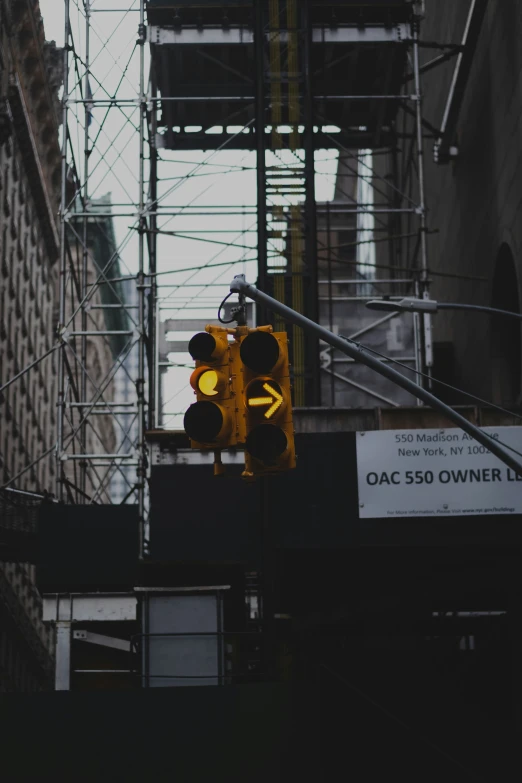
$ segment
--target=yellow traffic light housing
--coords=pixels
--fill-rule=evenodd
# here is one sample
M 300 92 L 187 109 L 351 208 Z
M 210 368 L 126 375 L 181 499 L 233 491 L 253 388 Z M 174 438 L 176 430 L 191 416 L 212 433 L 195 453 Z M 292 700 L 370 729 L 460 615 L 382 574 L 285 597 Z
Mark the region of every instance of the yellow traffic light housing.
M 189 343 L 189 351 L 197 365 L 189 380 L 198 400 L 189 407 L 185 414 L 184 423 L 185 430 L 191 439 L 192 448 L 207 448 L 218 449 L 236 445 L 241 441 L 242 429 L 238 411 L 238 396 L 235 389 L 234 382 L 237 369 L 237 356 L 240 344 L 229 342 L 227 330 L 221 327 L 208 325 L 205 331 L 193 336 Z
M 245 452 L 245 476 L 285 471 L 295 467 L 295 452 L 288 356 L 288 340 L 286 332 L 273 333 L 270 327 L 262 327 L 242 337 L 240 345 L 240 359 L 243 365 L 244 397 L 244 411 L 246 423 Z

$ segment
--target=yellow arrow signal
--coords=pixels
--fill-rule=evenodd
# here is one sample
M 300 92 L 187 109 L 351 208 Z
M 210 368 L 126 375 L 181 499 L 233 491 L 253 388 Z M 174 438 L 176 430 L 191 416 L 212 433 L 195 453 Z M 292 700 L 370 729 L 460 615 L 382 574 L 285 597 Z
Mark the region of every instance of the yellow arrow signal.
M 272 405 L 273 401 L 273 397 L 259 397 L 257 398 L 250 398 L 248 401 L 250 407 L 256 407 L 268 405 Z
M 276 391 L 269 383 L 263 384 L 263 388 L 271 394 L 273 395 L 274 399 L 273 403 L 269 409 L 265 413 L 265 418 L 270 419 L 279 408 L 282 404 L 283 400 L 283 396 Z
M 250 398 L 248 401 L 249 406 L 256 407 L 269 406 L 267 411 L 263 414 L 266 419 L 270 419 L 283 403 L 283 396 L 268 383 L 263 383 L 263 389 L 273 396 L 267 397 L 258 397 Z

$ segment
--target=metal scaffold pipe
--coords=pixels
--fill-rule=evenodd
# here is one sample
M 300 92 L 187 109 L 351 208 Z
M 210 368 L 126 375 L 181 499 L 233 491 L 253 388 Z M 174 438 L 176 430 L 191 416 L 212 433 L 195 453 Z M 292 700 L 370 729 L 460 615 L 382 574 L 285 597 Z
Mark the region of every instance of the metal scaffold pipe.
M 65 214 L 67 206 L 67 161 L 68 127 L 69 64 L 70 16 L 69 0 L 65 0 L 64 44 L 63 51 L 63 83 L 62 124 L 63 134 L 61 154 L 61 192 L 60 215 L 60 260 L 59 283 L 59 308 L 58 331 L 61 332 L 65 327 L 66 277 L 67 266 L 66 253 L 66 227 Z M 58 354 L 58 389 L 57 412 L 56 477 L 56 493 L 60 500 L 63 500 L 65 490 L 62 473 L 63 469 L 62 458 L 64 435 L 64 420 L 65 398 L 64 390 L 65 380 L 65 360 L 64 353 L 65 349 L 63 345 Z
M 145 245 L 145 209 L 144 192 L 145 178 L 144 165 L 145 143 L 145 124 L 147 120 L 147 107 L 144 72 L 145 66 L 145 0 L 140 0 L 139 28 L 138 32 L 140 80 L 139 86 L 140 96 L 139 149 L 139 210 L 138 245 L 138 273 L 137 277 L 138 299 L 138 326 L 139 334 L 137 395 L 138 421 L 138 463 L 137 470 L 138 502 L 138 509 L 140 524 L 140 557 L 144 555 L 145 495 L 146 476 L 145 439 L 145 364 L 146 360 L 145 327 L 145 272 L 144 267 Z
M 254 301 L 262 303 L 267 309 L 279 315 L 286 321 L 301 327 L 304 331 L 317 337 L 351 358 L 355 361 L 365 365 L 407 391 L 418 399 L 441 412 L 451 421 L 496 456 L 519 476 L 522 476 L 522 463 L 492 438 L 430 392 L 409 379 L 396 370 L 373 356 L 362 346 L 348 339 L 334 334 L 327 329 L 271 297 L 246 281 L 244 275 L 238 275 L 233 278 L 230 288 L 231 293 L 243 294 Z

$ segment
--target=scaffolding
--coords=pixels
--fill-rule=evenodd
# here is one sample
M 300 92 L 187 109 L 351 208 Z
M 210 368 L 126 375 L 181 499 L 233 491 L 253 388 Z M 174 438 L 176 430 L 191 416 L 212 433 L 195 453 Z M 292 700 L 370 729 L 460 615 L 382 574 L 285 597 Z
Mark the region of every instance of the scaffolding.
M 193 173 L 228 150 L 251 152 L 247 165 L 255 167 L 256 181 L 249 184 L 253 202 L 245 210 L 230 202 L 219 209 L 203 203 L 197 213 L 211 223 L 218 211 L 224 221 L 234 212 L 256 218 L 256 269 L 258 285 L 293 308 L 353 338 L 362 335 L 379 348 L 396 316 L 375 319 L 363 308 L 364 301 L 375 296 L 428 296 L 427 224 L 424 191 L 423 151 L 427 129 L 422 113 L 419 31 L 424 4 L 392 0 L 382 3 L 265 0 L 228 3 L 195 2 L 175 3 L 153 0 L 148 5 L 148 34 L 157 96 L 157 146 L 163 151 L 212 150 Z M 295 326 L 289 333 L 295 406 L 358 406 L 412 404 L 412 398 L 377 383 L 344 357 L 304 336 Z M 404 316 L 401 340 L 389 351 L 413 370 L 429 372 L 432 364 L 430 317 Z M 251 261 L 249 229 L 219 238 L 199 226 L 200 236 L 187 232 L 193 241 L 209 241 L 240 252 L 243 261 Z M 225 271 L 187 299 L 182 286 L 172 289 L 167 298 L 177 295 L 181 305 L 220 303 L 211 286 L 239 269 L 227 264 Z M 258 308 L 257 323 L 271 321 L 271 315 Z M 286 326 L 276 318 L 274 326 L 282 330 Z M 181 422 L 168 415 L 161 422 Z M 227 191 L 224 169 L 221 190 Z M 175 326 L 175 312 L 168 322 Z
M 373 297 L 429 297 L 428 226 L 424 189 L 424 150 L 428 139 L 436 142 L 436 160 L 442 162 L 451 158 L 455 122 L 486 2 L 472 2 L 462 46 L 422 41 L 423 3 L 398 0 L 383 2 L 268 0 L 217 1 L 115 0 L 108 5 L 92 0 L 65 0 L 65 45 L 63 54 L 61 246 L 58 363 L 57 497 L 68 503 L 137 502 L 145 531 L 147 470 L 146 430 L 158 427 L 179 428 L 188 399 L 188 336 L 214 318 L 232 275 L 241 271 L 278 299 L 352 339 L 362 339 L 377 349 L 386 337 L 385 355 L 429 376 L 433 362 L 430 315 L 401 315 L 402 338 L 392 347 L 388 326 L 400 323 L 396 313 L 374 319 L 363 304 Z M 295 405 L 337 407 L 397 406 L 411 401 L 367 378 L 354 363 L 325 346 L 304 339 L 299 329 L 289 331 Z M 425 120 L 422 105 L 422 73 L 456 57 L 457 67 L 441 131 Z M 268 314 L 259 310 L 251 319 L 268 320 Z M 423 57 L 435 50 L 433 61 Z
M 146 366 L 151 337 L 148 314 L 153 311 L 150 261 L 146 249 L 147 200 L 146 189 L 151 158 L 146 149 L 148 103 L 145 79 L 145 2 L 111 3 L 110 9 L 90 0 L 65 0 L 65 45 L 63 53 L 62 178 L 60 221 L 60 284 L 58 334 L 60 346 L 58 367 L 57 496 L 67 503 L 112 503 L 115 482 L 122 484 L 119 502 L 138 502 L 142 522 L 145 515 L 146 452 L 143 433 L 153 413 L 147 395 L 153 391 L 153 382 Z M 128 385 L 132 393 L 120 393 Z
M 103 8 L 95 2 L 66 0 L 66 45 L 64 53 L 63 173 L 61 221 L 59 415 L 57 455 L 60 497 L 71 502 L 110 501 L 116 477 L 127 486 L 126 500 L 136 499 L 144 519 L 147 458 L 144 437 L 147 427 L 179 425 L 180 398 L 187 361 L 186 336 L 214 318 L 224 284 L 233 273 L 255 269 L 261 288 L 337 330 L 347 327 L 350 337 L 381 331 L 395 316 L 373 319 L 353 308 L 376 294 L 428 296 L 427 231 L 423 166 L 424 133 L 419 57 L 420 4 L 395 1 L 386 4 L 281 0 L 234 3 L 140 1 Z M 347 359 L 306 339 L 296 327 L 289 333 L 295 405 L 340 405 L 357 392 L 365 402 L 395 405 L 410 401 L 374 388 Z M 429 316 L 411 317 L 411 344 L 397 356 L 418 371 L 432 365 Z M 323 159 L 334 151 L 338 169 L 329 171 L 331 196 L 318 202 L 315 190 Z M 135 400 L 114 398 L 114 378 L 125 373 L 135 387 Z M 93 232 L 106 237 L 115 229 L 117 235 L 102 262 L 94 252 Z M 114 356 L 94 378 L 88 355 L 98 349 Z M 354 331 L 344 316 L 349 301 L 361 327 Z M 133 27 L 134 39 L 125 50 L 122 31 Z M 169 342 L 166 324 L 183 337 Z M 131 379 L 128 356 L 137 355 Z M 268 313 L 257 312 L 257 321 L 268 320 Z

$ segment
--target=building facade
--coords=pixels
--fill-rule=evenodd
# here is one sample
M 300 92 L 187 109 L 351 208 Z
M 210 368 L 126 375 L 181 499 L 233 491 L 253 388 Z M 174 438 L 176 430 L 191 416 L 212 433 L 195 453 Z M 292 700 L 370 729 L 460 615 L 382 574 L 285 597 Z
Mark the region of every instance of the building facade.
M 62 51 L 46 40 L 38 0 L 0 0 L 0 485 L 0 562 L 0 589 L 0 691 L 38 690 L 52 687 L 54 638 L 41 619 L 41 600 L 35 586 L 34 549 L 30 552 L 36 529 L 36 510 L 31 504 L 35 498 L 11 492 L 55 493 L 57 480 L 55 458 L 57 414 L 57 327 L 59 308 L 59 241 L 57 222 L 61 193 L 61 157 L 59 134 L 61 119 L 59 92 L 62 80 Z M 111 368 L 119 348 L 116 337 L 91 337 L 86 342 L 86 362 L 93 387 L 104 386 L 104 401 L 112 398 Z M 90 235 L 87 254 L 69 241 L 69 286 L 75 269 L 79 271 L 86 261 L 88 283 L 99 273 L 96 259 L 106 252 L 106 226 L 88 225 Z M 101 440 L 91 427 L 87 431 L 88 445 L 92 452 L 115 451 L 117 443 L 114 425 L 110 416 L 98 417 L 98 430 L 103 433 Z M 102 293 L 92 298 L 88 329 L 95 331 L 117 330 L 122 319 L 105 309 Z M 63 432 L 67 439 L 80 422 L 81 408 L 69 407 Z M 5 544 L 12 532 L 27 534 L 27 550 L 14 552 Z M 110 483 L 96 481 L 97 502 L 108 502 Z M 63 474 L 74 483 L 74 467 L 67 464 Z M 73 297 L 68 293 L 65 304 L 66 315 L 72 313 Z M 89 498 L 93 494 L 94 484 L 88 480 L 84 490 Z M 86 502 L 78 496 L 73 502 Z
M 522 269 L 522 137 L 520 129 L 522 114 L 522 60 L 519 43 L 522 26 L 521 4 L 490 0 L 483 18 L 464 93 L 459 105 L 455 137 L 456 157 L 444 166 L 435 164 L 430 143 L 426 145 L 427 203 L 432 234 L 429 239 L 429 265 L 434 271 L 432 296 L 440 301 L 470 303 L 520 312 L 520 277 Z M 434 335 L 436 343 L 447 346 L 447 367 L 438 369 L 451 375 L 455 386 L 504 406 L 519 406 L 521 399 L 520 329 L 517 321 L 466 312 L 446 311 L 434 318 Z M 461 42 L 470 5 L 449 0 L 426 0 L 425 39 L 457 44 Z M 454 60 L 425 75 L 424 102 L 425 116 L 435 127 L 440 127 L 455 65 Z
M 47 352 L 56 340 L 53 329 L 57 276 L 58 238 L 55 220 L 60 198 L 60 165 L 58 97 L 60 78 L 60 55 L 55 46 L 45 40 L 38 4 L 24 0 L 3 1 L 0 5 L 0 103 L 1 107 L 0 156 L 0 248 L 0 374 L 2 387 Z M 56 354 L 50 355 L 2 391 L 0 425 L 0 486 L 8 485 L 35 492 L 54 489 L 54 464 L 48 455 L 54 443 Z M 0 690 L 37 690 L 50 685 L 52 638 L 40 619 L 40 600 L 34 584 L 34 567 L 23 563 L 3 563 L 0 569 L 0 612 L 2 616 L 0 650 Z

